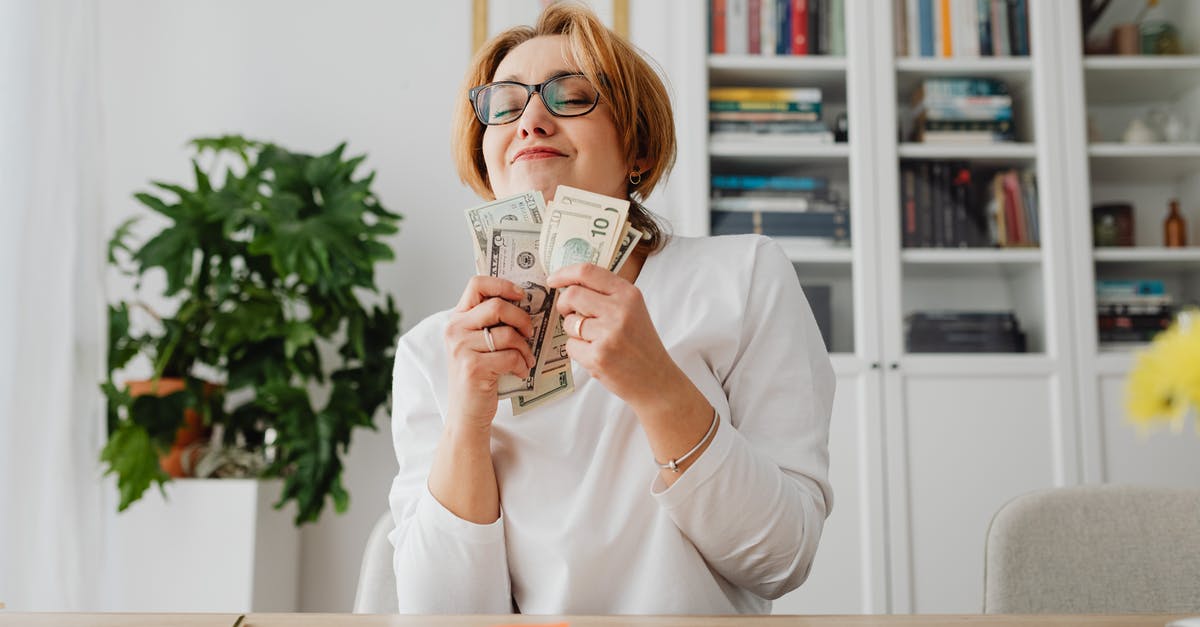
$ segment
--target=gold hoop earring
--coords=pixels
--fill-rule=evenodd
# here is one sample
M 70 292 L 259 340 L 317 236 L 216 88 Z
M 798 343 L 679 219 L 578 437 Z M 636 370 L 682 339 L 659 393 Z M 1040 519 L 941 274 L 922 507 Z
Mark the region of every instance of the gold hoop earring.
M 641 176 L 640 169 L 635 166 L 630 174 L 628 178 L 631 185 L 637 186 L 641 181 Z

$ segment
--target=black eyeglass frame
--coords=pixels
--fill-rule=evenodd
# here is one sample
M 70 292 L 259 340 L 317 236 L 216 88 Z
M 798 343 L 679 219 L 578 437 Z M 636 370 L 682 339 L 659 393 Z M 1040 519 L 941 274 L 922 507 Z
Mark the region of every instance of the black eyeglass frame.
M 516 81 L 498 81 L 474 87 L 469 90 L 468 97 L 477 120 L 486 126 L 497 126 L 511 123 L 517 121 L 523 114 L 532 98 L 533 93 L 537 93 L 547 111 L 555 117 L 577 117 L 585 115 L 593 111 L 599 103 L 600 97 L 600 91 L 592 84 L 592 88 L 596 95 L 590 107 L 585 111 L 577 113 L 563 114 L 557 113 L 554 109 L 545 99 L 545 87 L 557 81 L 569 78 L 583 78 L 587 80 L 586 74 L 578 73 L 557 75 L 541 83 L 532 85 Z M 490 123 L 482 118 L 477 101 L 478 94 L 486 89 L 502 85 L 510 85 L 519 86 L 525 89 L 527 93 L 527 98 L 516 117 L 505 122 Z

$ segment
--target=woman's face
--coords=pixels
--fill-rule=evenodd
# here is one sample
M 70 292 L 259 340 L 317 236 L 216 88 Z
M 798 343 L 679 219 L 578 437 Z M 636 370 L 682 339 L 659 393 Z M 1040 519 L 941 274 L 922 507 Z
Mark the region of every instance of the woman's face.
M 492 190 L 498 198 L 539 189 L 547 200 L 551 200 L 558 185 L 565 185 L 619 198 L 626 198 L 626 179 L 632 166 L 625 163 L 610 109 L 601 101 L 590 113 L 575 117 L 556 117 L 548 111 L 539 96 L 534 94 L 520 118 L 507 124 L 488 126 L 483 135 L 482 146 Z M 577 68 L 568 63 L 565 52 L 566 38 L 562 36 L 546 36 L 532 39 L 517 46 L 500 62 L 492 81 L 510 80 L 530 84 L 538 84 L 556 75 L 579 72 Z

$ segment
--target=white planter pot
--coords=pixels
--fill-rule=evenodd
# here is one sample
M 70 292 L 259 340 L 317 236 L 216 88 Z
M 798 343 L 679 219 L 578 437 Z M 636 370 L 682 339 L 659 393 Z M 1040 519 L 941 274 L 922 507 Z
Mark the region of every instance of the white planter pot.
M 107 570 L 112 576 L 107 585 L 113 610 L 144 612 L 285 612 L 297 610 L 300 533 L 293 525 L 295 503 L 277 511 L 272 506 L 281 494 L 282 480 L 222 479 L 182 479 L 166 484 L 167 500 L 152 486 L 137 503 L 112 518 Z

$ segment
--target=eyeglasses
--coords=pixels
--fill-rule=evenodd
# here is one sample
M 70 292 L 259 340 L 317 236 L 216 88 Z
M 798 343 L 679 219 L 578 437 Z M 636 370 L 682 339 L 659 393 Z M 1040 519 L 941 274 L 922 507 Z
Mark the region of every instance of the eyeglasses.
M 470 89 L 469 95 L 477 120 L 486 125 L 501 125 L 515 121 L 523 114 L 534 92 L 538 94 L 546 108 L 552 115 L 559 117 L 572 117 L 584 115 L 592 111 L 598 103 L 599 93 L 587 78 L 580 74 L 569 74 L 555 77 L 537 85 L 530 85 L 514 81 L 498 81 Z

